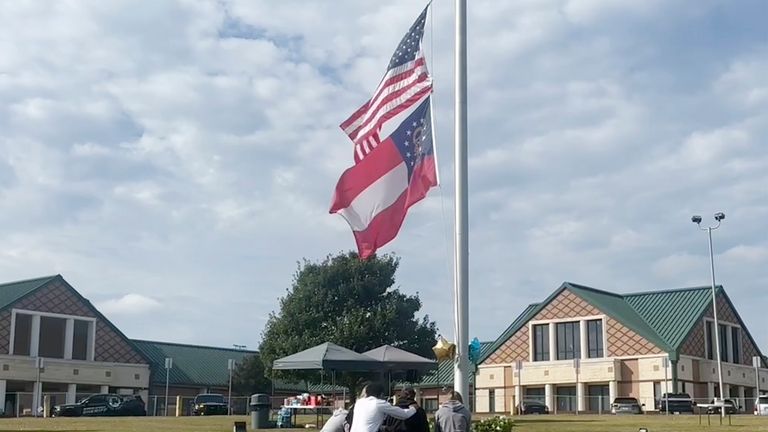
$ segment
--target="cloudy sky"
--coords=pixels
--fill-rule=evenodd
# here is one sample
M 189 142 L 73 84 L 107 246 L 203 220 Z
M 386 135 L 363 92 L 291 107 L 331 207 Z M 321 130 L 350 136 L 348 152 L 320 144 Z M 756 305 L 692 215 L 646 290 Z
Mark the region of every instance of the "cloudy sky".
M 298 262 L 355 247 L 344 219 L 327 214 L 333 187 L 341 171 L 352 163 L 352 147 L 337 125 L 371 95 L 396 44 L 423 7 L 423 2 L 340 0 L 94 1 L 0 2 L 0 276 L 6 281 L 60 273 L 131 337 L 204 344 L 257 346 L 264 321 L 290 283 Z M 723 284 L 763 350 L 768 352 L 768 335 L 764 332 L 768 293 L 768 6 L 764 1 L 590 0 L 471 0 L 469 10 L 470 336 L 493 340 L 528 303 L 540 301 L 566 280 L 620 293 L 709 284 L 707 238 L 689 220 L 723 210 L 728 218 L 714 235 L 718 282 Z M 424 43 L 434 77 L 439 159 L 443 186 L 412 210 L 398 239 L 383 250 L 403 257 L 398 279 L 401 290 L 422 295 L 426 312 L 452 337 L 451 297 L 453 1 L 436 0 Z

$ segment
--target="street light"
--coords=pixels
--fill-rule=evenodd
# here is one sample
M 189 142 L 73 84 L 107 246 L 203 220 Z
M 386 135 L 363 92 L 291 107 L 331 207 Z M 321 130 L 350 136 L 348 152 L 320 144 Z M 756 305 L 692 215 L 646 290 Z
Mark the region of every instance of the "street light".
M 712 231 L 718 229 L 725 218 L 724 212 L 717 212 L 713 215 L 717 223 L 715 226 L 701 227 L 702 217 L 697 215 L 692 216 L 691 220 L 702 230 L 708 232 L 709 253 L 710 257 L 712 295 L 714 324 L 718 374 L 720 398 L 721 401 L 725 399 L 723 383 L 722 367 L 721 362 L 720 341 L 719 326 L 717 313 L 716 294 L 713 248 L 712 241 Z M 721 405 L 720 410 L 722 418 L 726 416 L 725 407 Z M 714 400 L 717 402 L 717 398 Z
M 166 357 L 165 360 L 166 377 L 165 390 L 165 399 L 164 410 L 165 416 L 168 416 L 168 409 L 169 387 L 169 377 L 170 371 L 173 366 L 173 358 Z
M 229 375 L 228 394 L 227 402 L 228 408 L 228 415 L 232 415 L 231 397 L 232 389 L 232 376 L 236 366 L 236 363 L 234 359 L 228 359 L 228 364 L 227 366 Z

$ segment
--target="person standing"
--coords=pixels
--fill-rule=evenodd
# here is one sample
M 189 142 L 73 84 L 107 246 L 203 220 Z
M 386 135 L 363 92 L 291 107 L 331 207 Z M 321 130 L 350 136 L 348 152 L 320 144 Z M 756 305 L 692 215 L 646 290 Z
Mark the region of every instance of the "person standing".
M 416 413 L 415 407 L 402 408 L 394 406 L 383 399 L 384 388 L 380 384 L 374 383 L 370 383 L 364 389 L 360 399 L 357 400 L 353 408 L 352 425 L 349 432 L 378 432 L 384 421 L 387 416 L 403 420 L 408 419 Z
M 415 399 L 416 394 L 413 388 L 407 387 L 400 392 L 397 398 L 397 406 L 404 409 L 413 406 L 416 410 L 416 414 L 405 420 L 396 419 L 388 416 L 382 428 L 383 432 L 430 432 L 429 424 L 425 410 L 417 404 Z
M 435 415 L 435 432 L 469 432 L 471 421 L 471 413 L 463 404 L 463 400 L 461 394 L 456 391 L 449 392 L 449 400 L 442 404 Z

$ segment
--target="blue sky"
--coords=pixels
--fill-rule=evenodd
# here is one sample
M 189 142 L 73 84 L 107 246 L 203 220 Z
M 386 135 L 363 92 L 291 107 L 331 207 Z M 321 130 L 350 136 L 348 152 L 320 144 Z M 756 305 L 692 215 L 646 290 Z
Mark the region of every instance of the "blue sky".
M 298 261 L 354 248 L 353 238 L 342 218 L 326 214 L 336 179 L 352 161 L 352 148 L 337 125 L 371 95 L 395 46 L 424 4 L 407 0 L 367 1 L 252 0 L 136 2 L 116 1 L 6 2 L 0 5 L 0 76 L 0 271 L 5 281 L 59 273 L 99 307 L 130 337 L 226 346 L 241 344 L 256 348 L 264 321 L 290 283 Z M 764 233 L 768 212 L 768 37 L 764 23 L 768 8 L 763 1 L 645 1 L 551 0 L 506 2 L 473 0 L 469 8 L 470 336 L 493 340 L 528 303 L 540 301 L 566 280 L 620 293 L 709 284 L 707 238 L 690 221 L 690 215 L 724 211 L 728 218 L 714 236 L 718 276 L 763 350 L 768 352 L 768 337 L 761 331 L 768 302 L 768 237 Z M 426 311 L 447 335 L 452 335 L 451 265 L 452 195 L 452 1 L 436 0 L 424 42 L 435 81 L 436 134 L 443 185 L 412 210 L 398 239 L 382 251 L 400 254 L 399 288 L 422 296 Z

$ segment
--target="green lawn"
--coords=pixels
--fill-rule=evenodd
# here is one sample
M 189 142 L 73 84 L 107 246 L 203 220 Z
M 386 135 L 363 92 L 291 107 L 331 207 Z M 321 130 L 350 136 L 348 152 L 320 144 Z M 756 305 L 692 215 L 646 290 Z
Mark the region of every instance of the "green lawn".
M 637 432 L 640 427 L 645 427 L 651 432 L 679 432 L 736 431 L 753 432 L 768 431 L 768 417 L 756 417 L 749 415 L 733 416 L 732 426 L 724 425 L 720 427 L 717 416 L 712 417 L 713 426 L 707 426 L 705 416 L 700 427 L 698 416 L 673 416 L 669 417 L 658 415 L 622 416 L 596 416 L 580 415 L 558 416 L 539 416 L 515 417 L 515 432 Z M 173 418 L 154 417 L 136 418 L 106 418 L 0 419 L 0 431 L 29 431 L 39 432 L 60 431 L 117 432 L 226 432 L 233 431 L 233 421 L 245 421 L 249 426 L 250 418 L 243 416 L 231 417 L 195 417 Z M 280 432 L 297 432 L 305 429 L 288 429 Z

